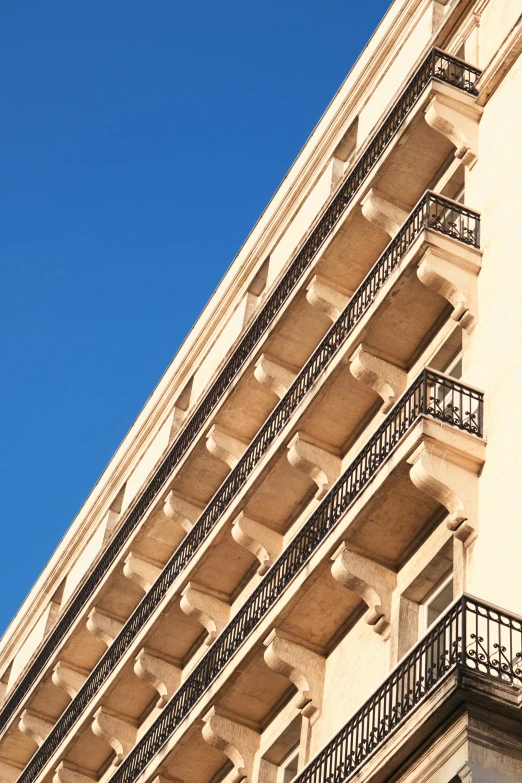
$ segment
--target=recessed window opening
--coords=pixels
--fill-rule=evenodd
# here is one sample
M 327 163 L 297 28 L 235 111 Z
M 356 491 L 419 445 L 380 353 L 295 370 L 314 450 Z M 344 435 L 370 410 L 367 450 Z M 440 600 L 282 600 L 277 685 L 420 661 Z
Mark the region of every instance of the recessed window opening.
M 453 358 L 444 371 L 445 374 L 454 378 L 458 380 L 462 378 L 462 352 L 459 352 L 458 355 Z
M 279 767 L 277 783 L 288 783 L 296 777 L 298 769 L 299 746 L 297 746 L 289 753 L 281 763 Z
M 449 574 L 426 598 L 423 604 L 420 616 L 422 626 L 421 631 L 429 629 L 437 620 L 453 601 L 453 574 Z

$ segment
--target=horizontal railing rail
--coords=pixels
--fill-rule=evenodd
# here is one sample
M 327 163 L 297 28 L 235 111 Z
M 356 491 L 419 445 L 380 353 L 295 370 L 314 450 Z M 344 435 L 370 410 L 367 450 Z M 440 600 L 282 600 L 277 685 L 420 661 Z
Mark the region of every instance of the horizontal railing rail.
M 474 671 L 512 684 L 518 687 L 522 686 L 522 620 L 465 594 L 447 610 L 426 635 L 397 666 L 380 687 L 293 781 L 293 783 L 342 783 L 362 765 L 379 746 L 410 716 L 414 709 L 431 695 L 439 684 L 457 667 Z
M 0 731 L 6 726 L 78 617 L 153 502 L 166 485 L 173 472 L 240 371 L 311 263 L 322 245 L 337 224 L 362 183 L 377 162 L 419 98 L 432 79 L 444 81 L 474 96 L 480 71 L 434 48 L 423 61 L 349 173 L 320 216 L 311 234 L 299 250 L 275 289 L 236 347 L 235 351 L 185 425 L 145 489 L 134 503 L 112 539 L 63 612 L 61 617 L 9 695 L 0 713 Z
M 32 758 L 30 766 L 38 767 L 63 739 L 126 652 L 173 582 L 189 562 L 277 436 L 290 419 L 297 407 L 370 307 L 375 297 L 423 229 L 431 227 L 473 245 L 477 244 L 480 223 L 478 214 L 461 205 L 428 191 L 420 200 L 397 235 L 389 244 L 354 294 L 340 317 L 332 326 L 284 396 L 280 401 L 198 520 L 194 527 L 180 545 L 152 588 L 143 599 L 55 725 L 45 742 Z
M 112 783 L 131 783 L 136 780 L 152 757 L 156 754 L 220 673 L 248 636 L 279 598 L 283 591 L 306 564 L 320 544 L 371 480 L 379 468 L 388 458 L 405 435 L 423 415 L 448 423 L 473 435 L 481 436 L 483 393 L 466 386 L 454 379 L 426 369 L 417 378 L 400 399 L 375 433 L 265 575 L 262 580 L 165 707 L 162 713 L 122 763 L 111 779 Z M 58 735 L 53 736 L 56 726 L 35 754 L 19 778 L 17 783 L 28 783 L 34 779 L 57 745 Z M 153 593 L 164 595 L 168 586 L 164 571 L 153 586 L 144 601 Z M 67 709 L 58 722 L 67 718 Z

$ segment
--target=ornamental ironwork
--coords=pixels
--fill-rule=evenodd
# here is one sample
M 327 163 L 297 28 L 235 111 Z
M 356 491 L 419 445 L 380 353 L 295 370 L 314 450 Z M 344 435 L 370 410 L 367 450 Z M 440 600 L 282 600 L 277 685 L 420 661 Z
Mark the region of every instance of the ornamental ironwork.
M 343 182 L 317 220 L 307 240 L 298 251 L 279 283 L 202 400 L 195 409 L 145 489 L 133 504 L 110 542 L 90 573 L 86 576 L 55 626 L 7 699 L 0 714 L 0 731 L 4 729 L 86 605 L 151 505 L 165 487 L 173 472 L 250 356 L 343 214 L 366 177 L 376 164 L 431 80 L 436 79 L 449 83 L 472 95 L 478 94 L 475 86 L 481 71 L 434 48 L 423 61 Z M 323 341 L 302 370 L 297 379 L 263 426 L 244 456 L 219 490 L 196 525 L 169 562 L 157 582 L 127 622 L 114 643 L 96 666 L 84 686 L 57 723 L 56 729 L 80 700 L 87 704 L 130 643 L 136 632 L 136 616 L 142 617 L 139 627 L 144 623 L 142 606 L 156 606 L 163 594 L 157 584 L 174 578 L 190 559 L 242 484 L 252 465 L 264 453 L 262 444 L 271 441 L 314 381 L 319 371 L 338 348 L 346 334 L 346 328 L 353 328 L 355 311 L 345 311 L 328 334 L 330 343 Z M 391 255 L 400 256 L 414 228 L 409 221 L 378 261 L 382 267 L 374 279 L 362 281 L 368 288 L 358 298 L 354 296 L 348 306 L 358 308 L 360 313 L 369 305 L 382 282 L 377 277 L 394 267 Z M 461 217 L 449 220 L 435 209 L 432 227 L 478 247 L 479 215 L 462 207 L 459 214 L 465 216 L 466 231 L 459 229 Z M 415 220 L 426 226 L 426 215 L 419 203 Z M 458 210 L 458 205 L 446 201 L 446 209 Z M 431 194 L 432 203 L 445 201 Z
M 459 600 L 450 607 L 425 636 L 397 666 L 381 686 L 295 779 L 293 783 L 341 783 L 354 773 L 388 737 L 437 687 L 452 672 L 458 669 L 467 669 L 520 687 L 522 683 L 522 620 L 464 594 Z
M 378 429 L 265 575 L 260 583 L 171 699 L 155 722 L 126 758 L 111 779 L 112 783 L 132 783 L 141 773 L 148 762 L 159 750 L 213 682 L 248 636 L 279 598 L 286 587 L 306 564 L 316 549 L 364 489 L 374 475 L 421 416 L 428 416 L 478 436 L 482 434 L 483 394 L 447 376 L 425 368 L 399 400 Z M 17 783 L 28 783 L 33 780 L 70 729 L 79 713 L 76 705 L 86 706 L 85 696 L 91 698 L 97 688 L 88 680 L 66 710 L 20 776 Z M 109 664 L 113 653 L 120 657 L 119 646 L 127 646 L 150 614 L 150 604 L 156 606 L 174 580 L 168 564 L 102 660 Z

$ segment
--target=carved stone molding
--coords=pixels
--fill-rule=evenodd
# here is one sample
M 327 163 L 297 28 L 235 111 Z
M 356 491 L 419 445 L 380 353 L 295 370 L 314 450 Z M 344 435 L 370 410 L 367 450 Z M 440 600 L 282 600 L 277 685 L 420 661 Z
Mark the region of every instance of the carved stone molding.
M 315 275 L 307 286 L 307 292 L 306 297 L 309 304 L 318 309 L 330 318 L 334 322 L 336 321 L 352 296 L 354 292 L 345 288 L 325 277 L 319 275 Z
M 452 256 L 440 248 L 431 246 L 424 253 L 417 269 L 417 276 L 422 283 L 446 299 L 453 307 L 452 318 L 459 323 L 461 327 L 470 332 L 477 322 L 477 279 L 480 269 L 479 257 L 477 254 L 477 262 L 473 264 L 468 260 L 460 259 L 456 256 Z
M 44 742 L 53 727 L 54 723 L 35 711 L 31 711 L 26 709 L 22 713 L 19 720 L 19 730 L 25 735 L 29 737 L 40 747 Z
M 130 552 L 124 560 L 123 572 L 125 576 L 140 587 L 145 593 L 149 591 L 152 585 L 156 581 L 162 570 L 162 564 L 152 560 L 140 554 L 140 555 Z
M 53 684 L 60 689 L 68 693 L 71 699 L 75 697 L 87 678 L 88 672 L 73 665 L 62 661 L 58 661 L 53 670 L 52 679 Z
M 189 500 L 171 490 L 166 497 L 164 502 L 163 509 L 164 514 L 171 520 L 178 524 L 186 533 L 190 532 L 194 524 L 199 517 L 204 507 L 203 504 L 196 503 L 193 499 Z
M 89 613 L 86 625 L 88 630 L 102 641 L 109 647 L 113 642 L 123 626 L 123 622 L 102 612 L 98 608 L 94 607 Z
M 160 655 L 151 651 L 144 647 L 137 655 L 135 660 L 134 671 L 137 676 L 144 681 L 149 683 L 159 693 L 159 699 L 156 706 L 161 709 L 168 701 L 179 686 L 181 681 L 181 662 L 176 665 L 163 659 Z
M 407 387 L 407 374 L 404 370 L 376 355 L 367 346 L 360 344 L 350 359 L 350 371 L 357 380 L 373 389 L 383 400 L 382 412 L 388 412 Z
M 205 640 L 205 645 L 210 645 L 228 622 L 230 614 L 230 606 L 225 602 L 226 596 L 217 592 L 202 587 L 193 582 L 189 582 L 182 592 L 180 607 L 185 614 L 195 619 L 207 630 L 208 634 Z
M 206 435 L 206 445 L 209 452 L 213 455 L 227 464 L 232 469 L 233 469 L 247 448 L 247 444 L 225 432 L 214 424 Z
M 340 546 L 332 557 L 333 562 L 331 571 L 336 581 L 355 593 L 365 602 L 368 607 L 365 617 L 367 623 L 386 640 L 390 635 L 390 625 L 392 593 L 397 583 L 396 575 L 393 571 L 378 563 L 348 549 L 345 541 Z
M 466 453 L 453 452 L 435 440 L 424 439 L 407 461 L 411 465 L 410 478 L 417 488 L 438 502 L 447 509 L 449 516 L 445 522 L 456 538 L 469 545 L 473 541 L 476 535 L 478 492 L 477 478 L 482 462 L 474 459 L 466 460 Z
M 66 762 L 62 761 L 56 768 L 53 778 L 53 783 L 93 783 L 96 781 L 96 777 L 85 774 L 85 772 L 77 770 L 74 765 L 71 765 Z
M 114 766 L 118 766 L 135 744 L 137 733 L 137 728 L 129 722 L 113 712 L 99 706 L 94 715 L 91 727 L 94 734 L 105 741 L 115 752 Z
M 270 669 L 281 674 L 289 679 L 295 686 L 299 693 L 299 699 L 296 705 L 307 718 L 318 719 L 322 706 L 326 660 L 323 655 L 307 646 L 306 643 L 277 628 L 272 630 L 263 642 L 265 646 L 264 659 Z
M 441 89 L 432 99 L 425 112 L 426 121 L 432 128 L 446 137 L 455 147 L 455 157 L 459 159 L 470 169 L 474 166 L 478 158 L 478 126 L 483 109 L 471 101 L 467 102 L 458 99 Z
M 284 396 L 298 374 L 296 369 L 278 359 L 277 360 L 266 354 L 262 354 L 255 363 L 254 375 L 258 382 L 270 389 L 280 398 Z
M 298 470 L 307 475 L 317 484 L 318 490 L 315 496 L 318 500 L 323 498 L 341 474 L 342 462 L 340 456 L 329 451 L 312 438 L 298 432 L 294 436 L 288 445 L 287 457 L 290 464 Z
M 283 539 L 281 535 L 264 524 L 248 516 L 241 512 L 234 521 L 231 532 L 232 536 L 236 542 L 248 550 L 258 559 L 260 564 L 256 572 L 261 575 L 265 573 L 282 550 Z
M 406 208 L 385 196 L 374 189 L 370 189 L 361 202 L 363 216 L 369 221 L 375 224 L 393 238 L 398 232 L 408 217 L 410 209 Z
M 260 746 L 260 733 L 253 728 L 245 725 L 228 712 L 215 704 L 203 718 L 205 724 L 202 730 L 203 737 L 206 742 L 220 751 L 229 758 L 234 767 L 234 774 L 229 779 L 230 783 L 238 783 L 243 780 L 253 783 L 253 771 L 255 755 Z

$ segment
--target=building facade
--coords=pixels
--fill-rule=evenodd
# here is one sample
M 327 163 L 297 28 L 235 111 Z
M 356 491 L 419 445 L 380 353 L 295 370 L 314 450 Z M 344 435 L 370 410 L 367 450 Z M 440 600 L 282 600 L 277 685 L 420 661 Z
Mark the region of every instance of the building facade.
M 520 447 L 522 236 L 520 229 L 522 106 L 522 0 L 395 0 L 329 107 L 7 631 L 0 646 L 0 777 L 3 783 L 244 783 L 453 782 L 522 781 L 522 600 L 520 596 Z

